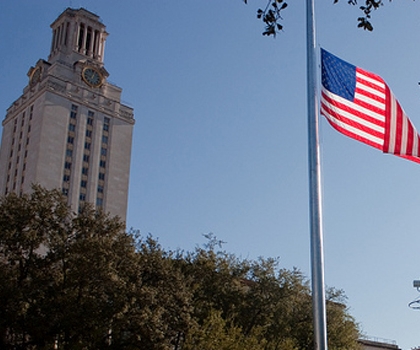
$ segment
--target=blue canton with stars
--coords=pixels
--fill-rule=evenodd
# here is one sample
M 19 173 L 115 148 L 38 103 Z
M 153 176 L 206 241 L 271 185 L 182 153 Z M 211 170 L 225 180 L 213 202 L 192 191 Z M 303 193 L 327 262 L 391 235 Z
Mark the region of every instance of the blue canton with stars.
M 345 61 L 335 56 L 323 49 L 321 49 L 322 73 L 322 84 L 324 88 L 331 92 L 348 100 L 353 101 L 354 97 L 356 81 L 356 67 Z

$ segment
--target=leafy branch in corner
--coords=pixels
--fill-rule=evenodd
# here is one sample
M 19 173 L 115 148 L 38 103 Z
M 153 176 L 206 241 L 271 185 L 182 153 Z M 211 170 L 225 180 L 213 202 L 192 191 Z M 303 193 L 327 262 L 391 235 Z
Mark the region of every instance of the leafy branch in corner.
M 265 29 L 262 34 L 266 36 L 274 35 L 274 36 L 284 28 L 280 22 L 282 20 L 281 11 L 287 8 L 288 4 L 282 0 L 268 0 L 265 8 L 261 10 L 261 8 L 257 10 L 257 18 L 262 20 L 265 24 Z M 247 4 L 248 0 L 243 0 Z
M 371 17 L 371 13 L 373 10 L 377 10 L 379 7 L 383 5 L 383 1 L 381 0 L 365 0 L 365 4 L 359 7 L 360 9 L 364 14 L 364 16 L 360 17 L 357 19 L 359 23 L 357 27 L 362 28 L 365 30 L 372 31 L 373 27 L 370 21 Z M 353 5 L 357 5 L 357 0 L 348 0 L 348 4 Z M 334 3 L 336 3 L 340 0 L 334 0 Z M 389 0 L 390 2 L 393 0 Z

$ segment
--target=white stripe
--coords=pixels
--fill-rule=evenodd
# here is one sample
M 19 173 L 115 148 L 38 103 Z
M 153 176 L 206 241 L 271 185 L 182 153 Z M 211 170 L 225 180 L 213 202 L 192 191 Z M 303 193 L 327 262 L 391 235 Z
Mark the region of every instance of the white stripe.
M 355 99 L 365 102 L 372 106 L 380 109 L 384 111 L 385 109 L 385 103 L 382 103 L 377 101 L 362 94 L 356 92 L 355 95 Z
M 330 121 L 334 124 L 352 133 L 360 136 L 382 147 L 384 143 L 384 140 L 380 138 L 374 136 L 359 129 L 353 127 L 339 120 L 332 116 L 324 110 L 321 105 L 321 113 Z
M 396 138 L 395 140 L 396 132 L 396 103 L 395 99 L 391 93 L 390 100 L 390 118 L 389 147 L 388 152 L 390 153 L 394 153 L 395 151 L 395 144 Z
M 385 122 L 385 116 L 363 107 L 356 104 L 348 100 L 330 92 L 324 88 L 323 87 L 322 91 L 326 96 L 333 100 L 335 100 L 340 103 L 346 106 L 354 109 L 379 121 L 384 122 Z M 382 109 L 385 110 L 385 108 Z
M 357 71 L 357 76 L 358 76 L 362 79 L 367 81 L 378 86 L 379 87 L 383 89 L 385 89 L 385 84 L 383 80 L 379 80 L 374 78 L 372 78 L 366 75 L 359 71 Z
M 327 101 L 323 99 L 322 100 L 322 104 L 323 104 L 341 116 L 347 118 L 356 122 L 373 130 L 382 133 L 383 135 L 385 131 L 383 127 L 370 122 L 365 119 L 362 118 L 331 104 Z
M 415 134 L 413 136 L 413 141 L 412 154 L 413 156 L 417 156 L 417 157 L 419 156 L 418 151 L 418 135 L 416 131 Z
M 356 85 L 356 89 L 358 88 L 362 90 L 366 91 L 371 94 L 375 95 L 381 98 L 385 99 L 385 91 L 383 90 L 379 90 L 366 85 L 360 82 L 357 82 Z

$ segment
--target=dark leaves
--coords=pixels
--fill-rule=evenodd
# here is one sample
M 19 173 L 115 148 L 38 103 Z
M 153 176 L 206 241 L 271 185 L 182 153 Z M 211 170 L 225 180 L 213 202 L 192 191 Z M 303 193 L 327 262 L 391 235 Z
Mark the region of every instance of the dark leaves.
M 261 8 L 257 10 L 257 18 L 263 21 L 265 25 L 263 33 L 264 36 L 276 36 L 276 34 L 283 30 L 283 25 L 279 24 L 283 19 L 280 12 L 287 8 L 288 4 L 282 0 L 266 0 L 267 3 L 264 9 Z M 365 0 L 363 5 L 359 6 L 359 9 L 363 12 L 363 16 L 357 18 L 358 23 L 357 27 L 365 30 L 372 31 L 373 27 L 370 21 L 372 12 L 384 4 L 384 0 Z M 347 0 L 348 4 L 354 6 L 358 5 L 358 0 Z M 338 0 L 333 0 L 334 5 L 340 1 Z M 243 0 L 246 5 L 249 0 Z
M 265 28 L 263 34 L 263 35 L 268 36 L 274 36 L 283 29 L 283 26 L 279 23 L 282 19 L 281 12 L 282 11 L 287 8 L 288 4 L 282 0 L 267 0 L 266 8 L 262 9 L 261 8 L 257 10 L 257 18 L 262 20 L 265 24 Z M 244 0 L 245 4 L 248 0 Z
M 365 30 L 372 31 L 373 27 L 370 21 L 372 11 L 376 10 L 381 6 L 383 5 L 383 0 L 365 0 L 364 5 L 362 5 L 358 8 L 363 12 L 364 16 L 360 17 L 357 18 L 358 23 L 357 27 Z M 348 4 L 353 5 L 355 5 L 354 6 L 358 4 L 357 0 L 348 0 Z M 336 3 L 340 0 L 334 0 L 334 3 Z M 390 2 L 393 0 L 389 0 Z

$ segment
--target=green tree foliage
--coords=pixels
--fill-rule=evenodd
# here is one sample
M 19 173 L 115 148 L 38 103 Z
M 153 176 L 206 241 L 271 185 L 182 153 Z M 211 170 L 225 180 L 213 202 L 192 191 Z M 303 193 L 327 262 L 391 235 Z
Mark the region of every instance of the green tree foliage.
M 257 9 L 257 18 L 262 20 L 264 22 L 265 28 L 262 35 L 271 36 L 276 36 L 283 28 L 281 23 L 282 17 L 282 11 L 286 9 L 289 4 L 283 0 L 265 0 L 265 7 Z M 360 1 L 360 5 L 357 0 L 347 0 L 349 5 L 358 6 L 363 14 L 357 18 L 359 28 L 363 28 L 365 30 L 372 31 L 373 27 L 371 21 L 372 12 L 384 5 L 384 0 L 370 0 Z M 334 4 L 339 2 L 339 0 L 333 0 Z M 249 0 L 242 0 L 247 4 Z M 390 3 L 393 0 L 389 0 Z
M 296 269 L 291 271 L 279 268 L 278 259 L 241 259 L 222 250 L 222 243 L 212 235 L 207 235 L 208 243 L 202 248 L 198 247 L 192 252 L 166 251 L 151 237 L 142 237 L 134 232 L 126 233 L 122 222 L 86 206 L 77 214 L 71 212 L 58 191 L 49 191 L 35 186 L 31 194 L 19 196 L 12 194 L 0 199 L 0 349 L 69 349 L 228 350 L 293 350 L 313 348 L 311 295 L 307 279 Z M 358 349 L 358 328 L 345 306 L 343 292 L 332 289 L 328 294 L 327 312 L 328 316 L 329 348 L 333 350 Z

